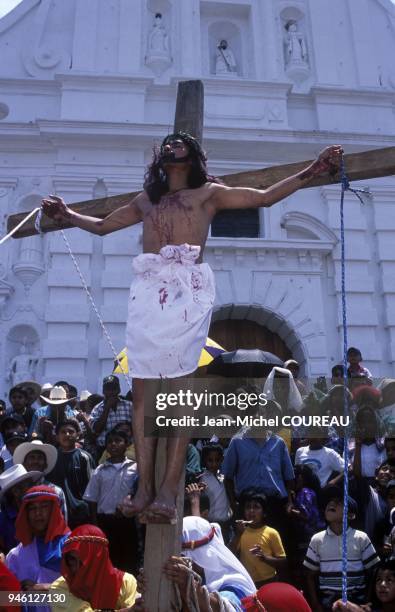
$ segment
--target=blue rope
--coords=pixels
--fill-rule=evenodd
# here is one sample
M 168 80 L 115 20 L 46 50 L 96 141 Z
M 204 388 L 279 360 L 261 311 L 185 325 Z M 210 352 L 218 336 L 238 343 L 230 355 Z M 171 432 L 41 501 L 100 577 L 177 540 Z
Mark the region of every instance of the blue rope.
M 344 415 L 347 420 L 349 413 L 349 407 L 347 383 L 348 383 L 347 352 L 348 347 L 347 328 L 347 315 L 346 292 L 345 269 L 345 238 L 344 215 L 344 199 L 345 191 L 350 191 L 356 195 L 362 204 L 364 204 L 360 193 L 368 193 L 364 189 L 352 189 L 348 178 L 345 171 L 344 157 L 342 154 L 340 167 L 341 181 L 340 224 L 341 250 L 341 290 L 342 312 L 343 338 L 343 358 L 344 380 Z M 348 467 L 349 459 L 348 436 L 348 425 L 344 433 L 344 461 L 345 465 L 344 474 L 344 509 L 343 520 L 342 543 L 342 599 L 343 603 L 347 604 L 347 541 L 348 519 L 348 492 L 349 484 Z

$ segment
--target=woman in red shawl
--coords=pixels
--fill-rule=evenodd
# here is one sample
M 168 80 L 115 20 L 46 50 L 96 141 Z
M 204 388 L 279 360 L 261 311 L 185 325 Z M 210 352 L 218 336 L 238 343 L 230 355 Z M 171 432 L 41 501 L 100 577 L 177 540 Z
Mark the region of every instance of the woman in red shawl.
M 301 592 L 291 585 L 286 583 L 275 582 L 266 585 L 260 588 L 255 595 L 246 598 L 242 600 L 243 608 L 246 612 L 312 612 L 310 607 L 303 596 Z
M 102 530 L 92 525 L 82 525 L 73 530 L 63 546 L 61 571 L 63 575 L 51 585 L 50 589 L 65 593 L 65 603 L 52 605 L 53 612 L 89 612 L 100 609 L 120 610 L 121 611 L 143 609 L 139 606 L 133 607 L 137 594 L 137 582 L 133 575 L 127 573 L 114 568 L 109 558 L 108 541 Z

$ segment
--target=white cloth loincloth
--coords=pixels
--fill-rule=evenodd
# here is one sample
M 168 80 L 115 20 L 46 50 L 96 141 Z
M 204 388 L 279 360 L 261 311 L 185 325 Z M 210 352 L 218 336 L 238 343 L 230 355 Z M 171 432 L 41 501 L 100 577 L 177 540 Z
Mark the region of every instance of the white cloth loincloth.
M 196 370 L 202 349 L 206 342 L 215 295 L 214 275 L 208 264 L 195 264 L 200 252 L 200 247 L 184 244 L 179 246 L 168 245 L 162 248 L 159 254 L 145 253 L 138 256 L 133 260 L 134 279 L 132 283 L 129 297 L 126 341 L 130 376 L 137 378 L 174 378 L 186 375 Z

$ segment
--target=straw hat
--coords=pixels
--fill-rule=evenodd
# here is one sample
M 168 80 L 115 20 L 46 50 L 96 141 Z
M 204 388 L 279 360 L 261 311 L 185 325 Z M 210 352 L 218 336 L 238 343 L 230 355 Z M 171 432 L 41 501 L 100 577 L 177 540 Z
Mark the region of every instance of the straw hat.
M 44 453 L 46 457 L 47 467 L 42 473 L 46 474 L 52 471 L 57 461 L 58 454 L 56 448 L 50 444 L 46 444 L 39 440 L 32 440 L 34 441 L 22 443 L 18 446 L 14 452 L 13 459 L 14 464 L 23 464 L 27 454 L 33 451 L 39 451 Z
M 38 481 L 44 474 L 41 472 L 35 471 L 27 472 L 23 465 L 19 464 L 16 464 L 4 471 L 0 476 L 0 500 L 4 494 L 14 486 L 24 480 L 30 479 L 34 482 Z

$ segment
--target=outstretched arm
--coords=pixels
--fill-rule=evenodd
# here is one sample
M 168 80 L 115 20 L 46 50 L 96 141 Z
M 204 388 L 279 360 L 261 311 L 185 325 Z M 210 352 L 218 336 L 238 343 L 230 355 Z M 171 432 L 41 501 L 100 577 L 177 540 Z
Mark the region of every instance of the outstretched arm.
M 209 199 L 214 205 L 216 211 L 227 209 L 238 209 L 247 208 L 268 207 L 287 197 L 302 187 L 306 186 L 312 179 L 320 175 L 329 171 L 338 169 L 343 148 L 339 145 L 334 145 L 324 149 L 316 160 L 304 170 L 279 182 L 264 190 L 240 187 L 234 188 L 221 185 L 213 185 L 213 196 Z
M 83 215 L 74 211 L 67 206 L 62 198 L 52 195 L 42 201 L 44 213 L 48 216 L 56 221 L 66 221 L 74 226 L 99 235 L 105 235 L 118 230 L 135 224 L 142 221 L 142 214 L 139 205 L 139 200 L 144 197 L 143 192 L 134 198 L 130 203 L 116 210 L 108 215 L 103 219 Z

